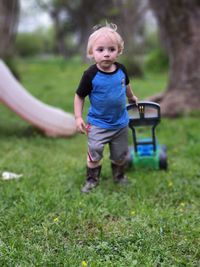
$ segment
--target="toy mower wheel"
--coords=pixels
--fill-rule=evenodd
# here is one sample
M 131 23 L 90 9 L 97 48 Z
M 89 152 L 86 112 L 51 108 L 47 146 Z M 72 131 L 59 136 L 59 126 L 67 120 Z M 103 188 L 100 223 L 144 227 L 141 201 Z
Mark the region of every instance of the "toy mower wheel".
M 159 156 L 159 168 L 162 170 L 167 170 L 168 165 L 167 162 L 167 158 L 166 147 L 163 147 L 163 148 Z

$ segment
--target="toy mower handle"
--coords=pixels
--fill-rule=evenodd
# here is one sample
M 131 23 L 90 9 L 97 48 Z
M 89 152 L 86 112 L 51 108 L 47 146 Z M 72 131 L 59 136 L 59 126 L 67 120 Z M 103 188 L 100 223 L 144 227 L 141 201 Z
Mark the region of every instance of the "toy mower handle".
M 129 127 L 131 128 L 139 126 L 156 126 L 160 121 L 160 106 L 158 103 L 147 101 L 140 101 L 136 104 L 137 103 L 129 104 L 127 106 L 127 110 L 129 114 Z

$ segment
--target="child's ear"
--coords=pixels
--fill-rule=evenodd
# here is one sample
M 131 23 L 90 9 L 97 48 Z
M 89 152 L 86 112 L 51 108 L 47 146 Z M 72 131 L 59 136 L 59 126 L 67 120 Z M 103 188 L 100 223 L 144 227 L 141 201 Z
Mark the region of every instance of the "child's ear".
M 122 54 L 122 50 L 120 48 L 118 51 L 118 56 Z
M 94 58 L 93 54 L 87 54 L 87 58 L 90 60 L 92 60 Z

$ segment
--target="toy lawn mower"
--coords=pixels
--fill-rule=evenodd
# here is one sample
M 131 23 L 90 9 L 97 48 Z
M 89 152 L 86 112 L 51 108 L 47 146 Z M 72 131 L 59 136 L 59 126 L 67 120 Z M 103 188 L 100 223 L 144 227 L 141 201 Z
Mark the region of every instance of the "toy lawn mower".
M 167 161 L 166 146 L 160 146 L 157 142 L 155 134 L 155 130 L 156 126 L 160 123 L 161 118 L 160 111 L 160 105 L 156 103 L 152 102 L 145 101 L 141 101 L 137 104 L 131 104 L 127 105 L 127 109 L 129 114 L 129 126 L 132 131 L 133 142 L 133 146 L 129 147 L 128 165 L 132 166 L 136 169 L 140 168 L 160 170 L 159 169 L 167 170 Z M 151 127 L 151 138 L 146 138 L 138 139 L 136 133 L 137 131 Z

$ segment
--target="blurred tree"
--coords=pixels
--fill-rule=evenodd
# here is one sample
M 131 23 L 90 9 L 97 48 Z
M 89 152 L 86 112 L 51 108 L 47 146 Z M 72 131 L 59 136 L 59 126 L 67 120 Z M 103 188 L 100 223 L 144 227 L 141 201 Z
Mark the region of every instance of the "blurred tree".
M 112 3 L 105 0 L 101 0 L 96 2 L 92 0 L 87 0 L 83 1 L 79 0 L 37 0 L 37 2 L 43 9 L 48 11 L 53 21 L 54 25 L 55 34 L 56 48 L 59 53 L 65 57 L 69 55 L 66 45 L 66 37 L 73 35 L 76 40 L 76 47 L 73 49 L 79 52 L 85 57 L 86 42 L 90 32 L 91 32 L 93 26 L 98 23 L 102 18 L 106 17 L 112 5 Z
M 13 46 L 17 31 L 18 22 L 20 9 L 20 5 L 19 0 L 0 0 L 0 58 L 2 58 L 7 64 L 17 79 L 19 79 L 19 74 L 14 63 L 13 58 Z
M 147 0 L 112 0 L 113 6 L 110 12 L 110 16 L 112 21 L 118 25 L 119 31 L 123 37 L 125 45 L 125 52 L 122 58 L 122 61 L 126 66 L 130 75 L 137 76 L 142 76 L 143 74 L 141 63 L 141 59 L 144 53 L 144 36 L 145 22 L 144 17 L 146 13 L 147 9 Z
M 112 9 L 112 1 L 102 0 L 96 1 L 90 0 L 86 0 L 84 1 L 78 1 L 79 5 L 74 14 L 73 18 L 76 22 L 77 31 L 78 35 L 78 46 L 83 58 L 84 58 L 86 53 L 85 53 L 87 41 L 90 34 L 94 25 L 99 24 L 105 25 L 106 23 L 106 18 L 109 18 L 111 7 Z
M 143 41 L 144 37 L 144 16 L 147 9 L 147 1 L 145 0 L 112 0 L 113 4 L 113 7 L 110 12 L 111 18 L 119 27 L 118 27 L 123 37 L 126 46 L 126 50 L 129 52 L 135 51 L 140 52 L 139 50 Z M 140 47 L 137 45 L 140 44 Z
M 48 12 L 53 22 L 55 35 L 55 47 L 54 49 L 56 53 L 62 55 L 65 59 L 68 55 L 68 48 L 67 50 L 65 39 L 66 41 L 66 36 L 70 34 L 71 31 L 73 31 L 73 25 L 70 25 L 70 22 L 66 19 L 68 15 L 66 13 L 66 9 L 65 5 L 69 2 L 68 0 L 62 1 L 64 0 L 36 0 L 37 4 L 44 10 Z
M 164 93 L 151 97 L 151 100 L 160 102 L 162 113 L 168 116 L 175 116 L 180 115 L 183 113 L 188 113 L 194 110 L 200 110 L 200 28 L 200 0 L 166 0 L 161 2 L 160 0 L 149 0 L 151 6 L 157 18 L 161 39 L 169 57 L 170 66 L 169 75 L 169 82 L 166 90 Z
M 73 35 L 76 40 L 76 47 L 74 44 L 74 50 L 82 55 L 85 60 L 85 53 L 87 41 L 94 25 L 99 24 L 105 25 L 106 21 L 116 23 L 125 41 L 127 58 L 133 58 L 134 50 L 136 55 L 140 53 L 138 48 L 136 52 L 136 47 L 142 47 L 141 43 L 144 23 L 143 17 L 147 0 L 114 0 L 110 1 L 104 0 L 95 1 L 91 0 L 37 0 L 38 3 L 43 9 L 48 11 L 54 21 L 54 25 L 56 42 L 56 46 L 59 53 L 65 56 L 68 55 L 68 47 L 66 47 L 66 40 L 69 36 Z
M 17 31 L 17 27 L 19 15 L 19 0 L 10 0 L 4 1 L 6 0 L 0 0 L 0 56 L 1 58 L 5 58 L 10 57 L 12 53 L 13 43 Z

